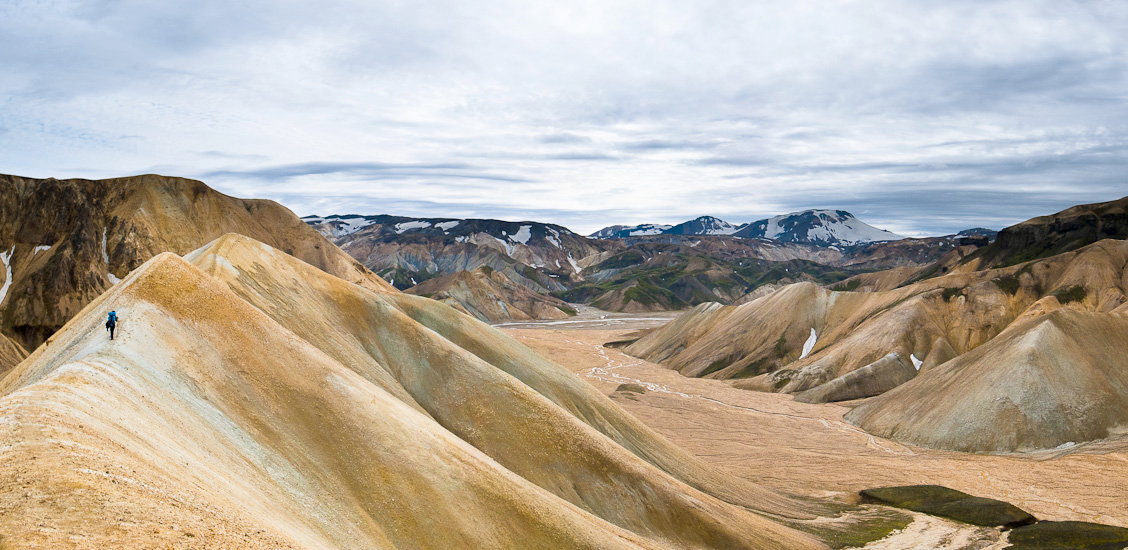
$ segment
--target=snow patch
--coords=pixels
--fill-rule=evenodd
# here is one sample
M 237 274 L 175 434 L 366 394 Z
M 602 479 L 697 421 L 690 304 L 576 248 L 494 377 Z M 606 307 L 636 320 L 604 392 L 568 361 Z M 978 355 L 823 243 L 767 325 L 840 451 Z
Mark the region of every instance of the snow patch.
M 412 221 L 410 222 L 405 222 L 399 223 L 394 226 L 394 229 L 397 234 L 401 234 L 412 229 L 417 229 L 428 228 L 432 226 L 431 222 L 421 221 Z
M 48 250 L 53 246 L 49 245 L 40 245 L 33 248 L 33 254 Z
M 120 282 L 121 282 L 121 279 L 116 276 L 112 273 L 107 272 L 107 278 L 110 282 L 111 284 L 115 285 Z
M 916 354 L 910 354 L 910 359 L 915 369 L 919 371 L 923 362 L 923 361 L 919 359 L 914 355 Z
M 108 228 L 103 228 L 103 234 L 101 238 L 101 253 L 104 263 L 108 265 L 109 261 L 107 245 L 107 234 Z
M 575 272 L 578 273 L 582 271 L 582 269 L 570 253 L 566 256 L 568 261 Z
M 503 240 L 499 238 L 493 237 L 498 242 L 505 248 L 507 255 L 512 257 L 516 245 L 512 243 L 507 240 Z
M 4 264 L 5 274 L 4 284 L 0 287 L 0 304 L 2 304 L 11 285 L 13 274 L 11 264 L 11 259 L 15 249 L 15 244 L 8 252 L 0 252 L 0 261 Z
M 459 225 L 462 221 L 450 221 L 446 222 L 443 222 L 435 224 L 435 227 L 441 229 L 445 232 Z
M 514 235 L 510 237 L 510 240 L 523 244 L 527 244 L 529 239 L 531 236 L 531 225 L 522 225 L 519 229 Z
M 808 356 L 813 349 L 817 340 L 817 335 L 816 330 L 812 327 L 810 335 L 803 345 L 802 351 L 799 359 L 802 359 Z

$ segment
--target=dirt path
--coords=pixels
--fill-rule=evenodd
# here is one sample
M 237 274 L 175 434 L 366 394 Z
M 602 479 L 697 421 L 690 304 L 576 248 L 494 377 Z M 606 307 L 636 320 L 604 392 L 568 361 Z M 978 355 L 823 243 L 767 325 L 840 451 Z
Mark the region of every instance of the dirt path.
M 583 377 L 650 426 L 703 459 L 749 479 L 784 491 L 849 500 L 861 489 L 879 486 L 930 483 L 941 484 L 969 493 L 1009 501 L 1044 519 L 1092 521 L 1128 527 L 1128 509 L 1123 505 L 1128 489 L 1128 455 L 1120 450 L 1100 452 L 1098 447 L 1068 455 L 978 455 L 918 448 L 871 435 L 841 420 L 847 408 L 838 405 L 797 403 L 788 396 L 738 390 L 723 381 L 688 378 L 670 370 L 601 346 L 604 342 L 618 340 L 635 329 L 628 324 L 612 329 L 533 328 L 509 329 L 508 333 Z M 630 382 L 648 388 L 645 394 L 614 392 L 619 384 Z M 941 526 L 916 526 L 939 534 Z

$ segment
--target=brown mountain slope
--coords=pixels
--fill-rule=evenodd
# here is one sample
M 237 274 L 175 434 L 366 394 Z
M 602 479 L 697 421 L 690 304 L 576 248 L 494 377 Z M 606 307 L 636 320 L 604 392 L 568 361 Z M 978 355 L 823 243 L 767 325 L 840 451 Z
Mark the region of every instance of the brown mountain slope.
M 988 343 L 920 375 L 906 384 L 866 402 L 846 415 L 848 420 L 872 433 L 925 446 L 968 451 L 1017 451 L 1050 448 L 1107 437 L 1111 431 L 1128 427 L 1128 318 L 1125 314 L 1083 312 L 1066 308 L 1021 320 Z
M 535 292 L 514 282 L 502 273 L 487 267 L 483 267 L 473 271 L 462 271 L 449 275 L 433 278 L 406 290 L 407 293 L 435 299 L 472 315 L 485 322 L 517 321 L 535 319 L 566 319 L 574 310 L 561 300 Z
M 735 535 L 724 522 L 755 522 L 709 494 L 746 507 L 792 517 L 811 517 L 789 500 L 718 474 L 653 432 L 588 385 L 495 330 L 435 301 L 407 295 L 373 293 L 319 272 L 283 253 L 264 254 L 259 243 L 231 234 L 190 255 L 191 260 L 225 282 L 236 293 L 303 338 L 347 365 L 359 363 L 358 356 L 386 370 L 424 410 L 441 424 L 516 473 L 571 502 L 628 529 L 691 546 L 712 546 Z M 693 495 L 695 510 L 682 509 L 682 495 Z M 291 289 L 288 282 L 295 279 L 306 281 L 301 289 Z M 705 491 L 699 493 L 682 482 Z
M 478 342 L 480 334 L 494 334 L 501 345 L 509 339 L 437 302 L 406 295 L 373 292 L 333 277 L 249 239 L 231 235 L 191 255 L 214 276 L 168 253 L 158 256 L 92 303 L 0 383 L 0 445 L 7 453 L 0 467 L 0 530 L 11 547 L 56 545 L 81 538 L 84 544 L 141 547 L 176 545 L 211 547 L 362 547 L 729 548 L 820 547 L 813 539 L 686 486 L 591 427 L 598 425 L 655 456 L 674 449 L 580 380 L 513 343 L 496 351 L 510 359 L 514 376 L 452 341 L 449 330 Z M 111 306 L 123 313 L 119 339 L 110 343 L 100 329 L 103 312 Z M 393 378 L 429 416 L 380 387 Z M 759 489 L 744 495 L 762 508 L 788 502 Z M 556 390 L 547 394 L 520 380 L 523 375 Z M 567 409 L 589 413 L 583 423 Z M 501 452 L 524 443 L 520 453 Z M 373 376 L 379 368 L 391 377 Z
M 0 330 L 31 350 L 119 278 L 160 252 L 186 253 L 230 231 L 245 234 L 292 254 L 328 272 L 375 289 L 391 289 L 387 283 L 373 275 L 282 206 L 271 201 L 238 199 L 216 192 L 199 181 L 153 175 L 101 180 L 73 180 L 35 179 L 0 174 L 0 249 L 5 250 L 4 269 L 11 269 L 10 282 L 5 275 L 6 294 L 0 304 Z
M 626 349 L 629 353 L 667 365 L 688 375 L 724 378 L 759 376 L 739 384 L 746 388 L 794 392 L 803 391 L 871 363 L 890 353 L 922 359 L 924 369 L 984 344 L 1040 300 L 1052 295 L 1073 309 L 1110 311 L 1126 301 L 1127 289 L 1128 241 L 1105 240 L 1073 252 L 1007 268 L 947 275 L 885 292 L 833 292 L 808 283 L 790 286 L 746 304 L 690 314 L 688 318 L 654 331 Z M 808 355 L 803 356 L 803 347 L 812 337 L 812 329 L 815 337 Z

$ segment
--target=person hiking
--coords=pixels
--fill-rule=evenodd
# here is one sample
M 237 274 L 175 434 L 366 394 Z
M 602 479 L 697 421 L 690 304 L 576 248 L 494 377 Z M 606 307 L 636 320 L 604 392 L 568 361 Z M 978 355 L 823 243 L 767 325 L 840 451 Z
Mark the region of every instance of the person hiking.
M 116 327 L 117 321 L 117 315 L 116 311 L 110 311 L 106 323 L 106 329 L 109 331 L 111 340 L 115 339 L 114 338 L 114 332 Z

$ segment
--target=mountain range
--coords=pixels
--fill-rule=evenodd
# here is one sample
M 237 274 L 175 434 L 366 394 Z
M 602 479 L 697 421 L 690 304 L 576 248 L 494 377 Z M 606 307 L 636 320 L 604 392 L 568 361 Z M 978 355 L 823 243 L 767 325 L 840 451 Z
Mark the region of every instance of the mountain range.
M 960 236 L 890 240 L 898 236 L 874 228 L 841 211 L 807 211 L 763 221 L 761 234 L 770 229 L 774 237 L 753 235 L 755 224 L 736 226 L 707 215 L 675 226 L 611 226 L 595 234 L 605 238 L 584 237 L 561 226 L 533 221 L 516 222 L 482 219 L 428 218 L 355 214 L 304 217 L 304 221 L 399 289 L 414 294 L 438 297 L 488 322 L 514 321 L 573 310 L 559 300 L 593 305 L 612 311 L 648 311 L 681 309 L 705 302 L 737 303 L 764 285 L 777 285 L 807 280 L 826 285 L 863 272 L 896 267 L 919 267 L 932 262 L 963 244 Z
M 780 241 L 828 246 L 841 245 L 853 245 L 871 242 L 898 240 L 905 237 L 866 224 L 848 212 L 840 210 L 805 210 L 748 223 L 736 225 L 712 216 L 703 216 L 674 226 L 650 224 L 631 226 L 615 225 L 600 230 L 588 236 L 595 238 L 627 238 L 637 236 L 661 234 L 674 235 L 734 235 L 739 237 L 764 238 Z
M 1128 199 L 1075 207 L 1005 228 L 993 243 L 977 234 L 834 246 L 730 235 L 660 234 L 594 241 L 545 223 L 384 217 L 362 225 L 338 218 L 305 223 L 277 203 L 228 197 L 195 180 L 151 175 L 108 180 L 0 178 L 0 451 L 0 547 L 222 548 L 849 548 L 884 539 L 897 549 L 949 538 L 912 532 L 942 525 L 928 516 L 908 516 L 816 482 L 800 494 L 785 488 L 813 472 L 804 463 L 764 474 L 756 463 L 738 473 L 716 460 L 714 419 L 850 439 L 891 468 L 919 460 L 928 446 L 967 463 L 1026 459 L 951 453 L 1035 453 L 1023 465 L 1052 460 L 1067 481 L 1081 457 L 1112 453 L 1102 474 L 1117 475 L 1128 416 Z M 665 325 L 637 334 L 623 351 L 697 378 L 684 390 L 626 377 L 659 366 L 613 360 L 605 347 L 558 338 L 581 361 L 570 370 L 474 317 L 569 315 L 567 303 L 527 287 L 556 280 L 565 291 L 630 312 L 647 303 L 688 306 L 713 294 L 735 305 L 704 301 Z M 479 267 L 435 276 L 402 293 L 319 233 L 349 227 L 336 237 L 372 249 L 448 262 L 445 246 Z M 1037 533 L 1081 527 L 1104 536 L 1088 548 L 1126 544 L 1126 530 L 1082 522 L 1040 522 L 1008 531 L 978 529 L 966 547 L 1057 547 Z M 962 495 L 934 515 L 979 521 L 984 510 L 1006 503 Z M 690 452 L 666 438 L 690 430 L 710 443 Z M 1089 511 L 1053 500 L 1044 506 L 1070 518 L 1098 519 Z M 601 372 L 621 387 L 608 394 L 578 374 Z M 742 404 L 751 391 L 789 393 L 795 397 Z M 102 329 L 107 310 L 119 312 L 118 336 L 111 341 Z M 803 455 L 840 455 L 806 435 Z M 928 485 L 870 493 L 940 492 Z M 1071 481 L 1075 491 L 1094 491 L 1087 477 Z M 917 500 L 904 507 L 932 514 L 931 503 Z M 741 448 L 769 445 L 770 441 L 740 439 Z M 1039 489 L 1024 498 L 1048 499 Z
M 663 364 L 688 376 L 733 379 L 740 389 L 793 393 L 799 401 L 818 402 L 866 399 L 845 417 L 871 433 L 919 445 L 963 451 L 1027 451 L 1070 446 L 1110 436 L 1127 425 L 1128 382 L 1122 334 L 1128 317 L 1128 198 L 1106 203 L 1082 205 L 1005 228 L 986 247 L 956 247 L 927 266 L 863 273 L 826 287 L 806 282 L 781 287 L 740 305 L 703 304 L 669 324 L 647 334 L 626 348 L 627 353 Z

